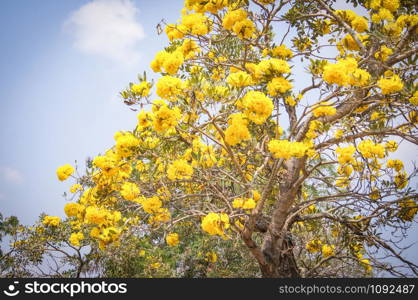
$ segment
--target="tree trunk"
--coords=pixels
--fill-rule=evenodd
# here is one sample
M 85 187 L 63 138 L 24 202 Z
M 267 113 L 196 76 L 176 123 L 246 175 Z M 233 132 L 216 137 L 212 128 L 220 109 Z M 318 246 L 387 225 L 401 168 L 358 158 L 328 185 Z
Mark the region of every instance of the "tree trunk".
M 287 228 L 284 228 L 289 209 L 293 203 L 295 197 L 295 193 L 292 189 L 287 192 L 282 194 L 274 211 L 268 232 L 266 232 L 262 247 L 262 252 L 265 258 L 268 263 L 268 267 L 262 269 L 262 273 L 263 277 L 290 278 L 300 277 L 300 273 L 294 256 L 293 249 L 294 248 L 291 235 Z

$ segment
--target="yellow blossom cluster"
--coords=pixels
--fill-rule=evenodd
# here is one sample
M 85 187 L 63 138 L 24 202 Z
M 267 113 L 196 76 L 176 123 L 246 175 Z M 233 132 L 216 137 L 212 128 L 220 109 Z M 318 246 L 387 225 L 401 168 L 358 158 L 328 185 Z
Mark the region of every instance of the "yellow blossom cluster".
M 368 23 L 367 19 L 361 16 L 357 15 L 354 11 L 350 10 L 336 10 L 335 12 L 356 31 L 360 33 L 365 32 L 368 28 Z
M 142 97 L 147 97 L 149 94 L 151 86 L 148 82 L 144 81 L 143 81 L 138 84 L 132 84 L 130 88 L 132 93 L 137 96 Z
M 167 170 L 167 175 L 170 180 L 177 180 L 190 179 L 193 174 L 193 167 L 188 164 L 185 160 L 181 159 L 177 160 L 176 160 L 171 164 L 170 165 Z
M 398 214 L 401 219 L 405 221 L 412 221 L 417 213 L 418 213 L 418 203 L 412 199 L 405 199 L 407 200 L 402 200 L 399 204 L 400 210 Z
M 268 148 L 275 158 L 279 158 L 288 159 L 292 157 L 295 157 L 300 158 L 307 154 L 307 152 L 310 148 L 310 145 L 306 143 L 300 142 L 294 142 L 287 140 L 278 140 L 272 139 L 268 144 Z
M 352 163 L 354 162 L 354 158 L 353 156 L 356 150 L 356 148 L 352 145 L 350 145 L 346 147 L 337 147 L 336 152 L 338 155 L 338 162 L 343 165 L 344 164 Z
M 57 176 L 60 181 L 64 181 L 65 180 L 74 173 L 74 169 L 71 165 L 67 164 L 58 168 L 56 172 Z
M 74 217 L 78 216 L 81 217 L 81 213 L 83 213 L 85 209 L 85 208 L 82 204 L 76 203 L 69 203 L 65 205 L 64 210 L 65 214 L 69 217 Z
M 248 39 L 252 37 L 256 29 L 255 25 L 248 17 L 248 12 L 243 9 L 238 9 L 234 10 L 228 10 L 224 17 L 222 21 L 222 25 L 225 29 L 233 31 L 239 38 L 244 39 Z
M 360 142 L 357 147 L 362 156 L 366 158 L 384 158 L 386 154 L 385 153 L 385 148 L 383 145 L 376 143 L 369 139 L 367 139 Z
M 248 129 L 248 122 L 244 115 L 240 113 L 238 113 L 230 116 L 230 118 L 228 122 L 229 123 L 229 127 L 225 130 L 225 142 L 232 146 L 234 146 L 237 144 L 241 143 L 242 141 L 249 140 L 251 137 L 250 133 Z
M 174 129 L 175 127 L 178 123 L 181 117 L 181 113 L 179 108 L 177 107 L 170 109 L 166 104 L 159 106 L 154 105 L 153 107 L 154 117 L 153 121 L 154 129 L 158 132 L 164 132 L 171 129 Z
M 178 97 L 183 93 L 183 88 L 184 90 L 185 86 L 182 80 L 178 78 L 170 76 L 162 76 L 158 81 L 156 85 L 157 90 L 156 91 L 157 95 L 163 99 L 169 100 L 169 101 L 173 102 L 177 101 Z
M 367 85 L 370 79 L 370 74 L 366 71 L 362 69 L 358 68 L 357 62 L 354 58 L 348 57 L 350 58 L 342 59 L 338 60 L 338 62 L 334 64 L 328 64 L 324 67 L 324 71 L 322 77 L 327 83 L 332 84 L 334 83 L 341 86 L 346 86 L 350 85 L 355 86 L 363 86 Z
M 114 137 L 114 138 L 116 142 L 115 149 L 116 147 L 116 154 L 120 156 L 121 157 L 129 157 L 132 153 L 138 146 L 140 142 L 139 141 L 132 133 L 126 132 L 117 132 Z
M 177 51 L 169 52 L 165 51 L 161 51 L 156 54 L 156 55 L 154 59 L 151 63 L 151 67 L 154 72 L 162 72 L 163 70 L 170 75 L 172 75 L 176 74 L 181 65 L 184 63 L 184 57 L 181 51 Z
M 166 241 L 169 246 L 175 246 L 179 244 L 179 237 L 178 233 L 169 233 L 166 237 Z
M 267 51 L 262 53 L 266 54 L 264 55 L 269 55 L 273 57 L 276 57 L 284 59 L 290 59 L 293 55 L 293 53 L 286 45 L 282 44 L 284 45 L 277 46 L 271 49 L 266 49 Z
M 269 95 L 274 97 L 276 95 L 285 93 L 291 89 L 292 89 L 292 85 L 289 81 L 282 77 L 274 77 L 267 85 L 267 90 Z
M 371 9 L 372 13 L 371 18 L 373 23 L 380 23 L 380 22 L 385 20 L 390 21 L 392 21 L 394 17 L 392 13 L 394 13 L 399 7 L 399 0 L 371 0 L 367 3 L 367 7 Z
M 389 56 L 393 54 L 393 50 L 392 49 L 387 47 L 386 45 L 382 45 L 379 51 L 376 52 L 374 56 L 375 58 L 380 60 L 384 62 L 388 59 Z
M 206 257 L 205 260 L 211 263 L 216 263 L 218 258 L 216 252 L 212 251 L 206 253 Z
M 251 198 L 236 198 L 233 200 L 232 207 L 235 208 L 240 208 L 246 210 L 250 210 L 256 207 L 257 200 L 258 201 L 261 197 L 261 196 L 259 192 L 255 190 L 253 190 L 253 197 Z
M 377 84 L 378 86 L 381 90 L 383 95 L 390 94 L 396 92 L 397 92 L 403 89 L 403 83 L 399 76 L 395 74 L 391 75 L 393 76 L 387 77 L 382 77 L 382 78 L 378 80 Z
M 184 6 L 188 9 L 186 10 L 193 11 L 200 13 L 208 12 L 215 13 L 219 10 L 224 8 L 224 7 L 228 6 L 228 0 L 213 0 L 209 1 L 193 0 L 185 0 Z
M 344 53 L 344 49 L 350 50 L 353 51 L 359 51 L 360 47 L 358 43 L 353 37 L 351 34 L 347 34 L 341 41 L 342 42 L 337 43 L 337 48 L 339 49 L 340 53 Z M 367 44 L 368 35 L 356 35 L 357 38 L 361 46 Z
M 245 115 L 254 123 L 259 125 L 264 123 L 271 114 L 273 110 L 274 106 L 272 100 L 263 93 L 258 91 L 248 91 L 242 99 L 240 105 L 244 110 Z
M 310 241 L 306 244 L 306 249 L 311 253 L 316 253 L 321 251 L 322 243 L 321 241 L 317 239 L 314 239 Z
M 226 79 L 227 83 L 232 86 L 237 87 L 243 87 L 251 85 L 253 82 L 251 75 L 244 71 L 238 71 L 230 74 Z
M 225 237 L 225 232 L 224 230 L 230 228 L 229 217 L 227 214 L 223 213 L 209 213 L 202 219 L 201 226 L 203 230 L 211 235 L 218 235 L 222 237 Z
M 195 57 L 197 54 L 201 52 L 201 50 L 197 43 L 194 40 L 190 39 L 184 39 L 183 43 L 182 44 L 177 50 L 181 51 L 181 52 L 183 55 L 185 60 L 191 59 Z
M 255 78 L 259 80 L 264 78 L 268 80 L 273 77 L 277 77 L 285 74 L 290 73 L 290 67 L 287 61 L 282 59 L 274 58 L 269 58 L 271 59 L 262 60 L 257 64 L 246 64 L 246 66 L 255 77 Z
M 404 166 L 402 161 L 400 160 L 394 159 L 396 160 L 388 160 L 386 164 L 387 167 L 390 168 L 391 168 L 398 172 L 402 170 Z
M 333 245 L 324 244 L 324 246 L 323 244 L 321 250 L 323 257 L 325 257 L 326 258 L 334 255 L 335 254 L 334 250 L 335 252 L 335 246 Z
M 59 225 L 61 220 L 60 219 L 59 217 L 55 216 L 45 216 L 42 221 L 43 225 L 48 226 L 50 226 L 55 227 Z
M 82 232 L 78 232 L 76 233 L 72 233 L 70 236 L 69 240 L 70 244 L 76 247 L 79 247 L 80 245 L 80 241 L 84 239 L 84 236 Z
M 316 118 L 326 116 L 331 116 L 336 114 L 336 108 L 328 104 L 330 103 L 326 102 L 322 102 L 315 106 L 313 110 L 313 114 Z
M 130 182 L 127 181 L 122 184 L 122 187 L 120 193 L 123 198 L 127 200 L 132 201 L 137 198 L 140 194 L 140 191 L 136 183 Z
M 418 106 L 418 91 L 415 91 L 413 95 L 413 96 L 408 99 L 411 104 L 415 106 Z

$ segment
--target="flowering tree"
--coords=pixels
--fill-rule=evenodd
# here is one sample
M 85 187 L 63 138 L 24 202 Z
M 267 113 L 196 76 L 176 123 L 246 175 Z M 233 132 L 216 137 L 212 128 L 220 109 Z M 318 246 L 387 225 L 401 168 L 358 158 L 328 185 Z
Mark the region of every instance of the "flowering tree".
M 401 160 L 392 158 L 400 143 L 408 144 L 413 154 L 417 146 L 418 100 L 416 74 L 418 18 L 413 0 L 351 0 L 346 6 L 355 10 L 335 9 L 336 1 L 264 0 L 240 1 L 216 0 L 187 0 L 178 23 L 164 25 L 170 44 L 157 54 L 151 64 L 153 71 L 161 74 L 154 87 L 158 100 L 151 93 L 154 83 L 147 81 L 145 74 L 120 94 L 128 106 L 141 106 L 135 130 L 115 133 L 115 146 L 88 162 L 85 174 L 74 176 L 77 182 L 71 189 L 73 201 L 65 206 L 68 227 L 65 236 L 71 246 L 77 249 L 86 246 L 94 253 L 124 252 L 123 257 L 139 257 L 148 255 L 144 249 L 159 251 L 165 249 L 174 256 L 204 245 L 207 249 L 199 255 L 210 265 L 225 259 L 231 248 L 245 261 L 259 265 L 249 276 L 278 277 L 377 276 L 381 270 L 396 276 L 418 275 L 418 265 L 402 256 L 402 246 L 418 210 L 413 178 L 417 170 L 407 173 Z M 149 262 L 150 269 L 163 269 L 170 255 L 163 255 Z M 65 165 L 57 170 L 58 178 L 63 181 L 74 174 L 73 166 Z M 46 215 L 39 227 L 59 227 L 62 221 Z M 228 273 L 218 272 L 217 276 L 240 276 L 239 268 Z

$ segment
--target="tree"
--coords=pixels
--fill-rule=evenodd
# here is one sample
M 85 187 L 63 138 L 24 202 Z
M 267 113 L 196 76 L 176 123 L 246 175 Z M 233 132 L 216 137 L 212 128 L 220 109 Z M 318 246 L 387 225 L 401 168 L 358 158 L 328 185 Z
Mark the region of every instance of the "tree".
M 118 271 L 127 257 L 140 261 L 142 247 L 165 252 L 156 259 L 146 262 L 125 276 L 138 276 L 138 272 L 152 276 L 188 276 L 177 272 L 147 273 L 147 268 L 161 270 L 170 265 L 173 270 L 186 261 L 185 252 L 208 245 L 205 261 L 225 260 L 231 246 L 239 255 L 238 261 L 258 265 L 259 271 L 249 268 L 245 276 L 282 277 L 392 276 L 418 275 L 418 265 L 402 256 L 402 250 L 408 246 L 403 242 L 417 215 L 416 168 L 407 173 L 401 160 L 393 158 L 399 145 L 407 143 L 412 154 L 417 144 L 418 100 L 416 74 L 418 18 L 414 1 L 396 0 L 347 1 L 347 10 L 336 10 L 336 1 L 321 0 L 305 1 L 294 0 L 210 1 L 186 0 L 180 20 L 175 24 L 162 24 L 171 43 L 157 54 L 151 64 L 153 71 L 161 74 L 155 85 L 158 101 L 150 93 L 155 83 L 147 81 L 145 72 L 120 95 L 130 107 L 141 106 L 135 130 L 115 133 L 115 146 L 88 162 L 85 175 L 76 177 L 77 183 L 71 188 L 76 200 L 64 206 L 71 232 L 70 243 L 75 247 L 87 246 L 102 254 L 109 274 L 124 276 Z M 65 180 L 75 172 L 72 166 L 65 165 L 57 170 L 59 180 Z M 239 268 L 228 271 L 226 263 L 214 276 L 241 276 Z M 119 248 L 124 254 L 117 259 L 104 255 L 110 248 L 115 256 Z

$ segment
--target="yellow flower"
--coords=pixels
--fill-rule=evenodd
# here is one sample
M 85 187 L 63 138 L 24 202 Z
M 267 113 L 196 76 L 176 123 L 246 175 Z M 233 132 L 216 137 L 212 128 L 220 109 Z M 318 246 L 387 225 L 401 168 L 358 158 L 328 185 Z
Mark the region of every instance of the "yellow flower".
M 259 79 L 263 77 L 267 77 L 272 76 L 279 75 L 287 73 L 290 73 L 290 67 L 288 63 L 284 60 L 282 59 L 273 58 L 266 60 L 262 60 L 257 66 L 256 64 L 255 73 L 255 77 Z
M 362 33 L 368 29 L 368 22 L 366 18 L 359 16 L 357 17 L 356 17 L 351 21 L 351 25 L 356 32 Z
M 398 10 L 400 4 L 400 0 L 382 0 L 382 6 L 392 12 L 396 12 L 394 11 Z
M 216 252 L 211 251 L 206 253 L 206 258 L 204 259 L 208 262 L 212 263 L 216 263 L 217 261 L 217 256 Z
M 410 99 L 409 97 L 409 101 L 412 105 L 417 106 L 418 106 L 418 91 L 416 91 Z
M 155 117 L 153 122 L 154 128 L 157 132 L 163 132 L 175 128 L 181 118 L 181 114 L 180 109 L 176 107 L 172 109 L 165 105 L 162 105 L 155 113 Z
M 252 121 L 257 124 L 263 124 L 266 120 L 271 114 L 273 110 L 274 106 L 272 100 L 263 93 L 258 91 L 248 91 L 242 100 L 242 104 L 245 109 L 245 113 L 248 118 Z
M 320 240 L 316 239 L 309 241 L 306 245 L 306 249 L 311 253 L 316 253 L 320 251 L 321 251 L 321 247 L 322 243 Z
M 59 225 L 60 221 L 60 218 L 55 216 L 45 216 L 42 222 L 44 225 L 49 226 L 55 227 Z
M 412 221 L 417 213 L 418 213 L 418 203 L 412 199 L 408 199 L 401 201 L 399 204 L 400 210 L 398 214 L 398 215 L 402 220 L 407 221 Z
M 282 77 L 274 77 L 267 85 L 267 90 L 269 95 L 273 96 L 273 97 L 278 95 L 280 93 L 285 93 L 289 90 L 292 89 L 292 85 L 289 81 Z
M 138 197 L 140 193 L 140 191 L 138 187 L 135 183 L 130 182 L 126 182 L 124 183 L 123 184 L 120 193 L 123 198 L 131 201 Z
M 64 210 L 65 214 L 69 217 L 73 217 L 78 215 L 79 214 L 84 211 L 84 206 L 78 203 L 69 203 L 65 205 Z
M 173 102 L 177 101 L 178 96 L 182 94 L 183 92 L 184 84 L 181 79 L 175 77 L 169 76 L 164 76 L 159 79 L 159 80 L 156 85 L 157 90 L 156 91 L 157 95 L 162 98 Z
M 166 241 L 168 245 L 172 246 L 176 246 L 179 242 L 179 235 L 176 233 L 171 233 L 166 236 Z
M 81 191 L 82 189 L 82 185 L 78 184 L 74 184 L 76 185 L 72 185 L 70 188 L 70 192 L 72 193 L 76 193 L 77 191 Z
M 241 21 L 247 18 L 247 13 L 245 10 L 241 9 L 236 9 L 238 10 L 229 10 L 225 15 L 222 22 L 222 26 L 226 29 L 228 30 L 232 30 L 234 25 L 240 21 Z
M 398 149 L 398 145 L 396 141 L 391 140 L 386 142 L 384 147 L 385 147 L 386 150 L 390 152 L 394 152 Z
M 351 145 L 344 148 L 340 147 L 337 147 L 336 152 L 338 155 L 338 161 L 340 164 L 344 164 L 353 162 L 354 160 L 353 154 L 355 153 L 356 149 L 353 145 Z
M 250 198 L 249 198 L 243 203 L 242 207 L 243 209 L 247 209 L 250 210 L 256 207 L 256 203 L 254 199 Z
M 320 104 L 316 105 L 313 111 L 313 115 L 318 118 L 319 117 L 327 116 L 331 116 L 336 114 L 336 108 L 332 106 L 328 105 L 327 101 L 322 103 L 318 103 Z
M 79 247 L 80 245 L 80 241 L 84 239 L 84 236 L 82 232 L 78 232 L 76 233 L 72 233 L 70 236 L 69 240 L 70 244 L 76 247 Z
M 140 82 L 142 83 L 136 84 L 132 84 L 131 88 L 130 88 L 133 94 L 134 94 L 141 97 L 147 97 L 149 94 L 150 89 L 150 85 L 148 82 L 144 81 Z
M 133 150 L 140 144 L 140 142 L 134 135 L 130 133 L 125 133 L 119 132 L 115 134 L 116 146 L 116 153 L 122 157 L 127 157 L 131 155 Z
M 377 83 L 378 87 L 382 90 L 382 94 L 384 95 L 392 93 L 397 92 L 403 89 L 403 83 L 399 76 L 396 74 L 389 78 L 383 78 L 379 79 Z
M 375 56 L 376 59 L 379 59 L 383 61 L 384 63 L 388 58 L 389 56 L 393 54 L 393 50 L 389 48 L 385 45 L 382 45 L 379 51 L 376 52 L 374 56 Z
M 172 41 L 176 39 L 181 39 L 184 37 L 184 33 L 180 30 L 181 28 L 181 26 L 177 26 L 174 24 L 169 24 L 165 27 L 165 31 L 170 41 Z
M 278 57 L 287 59 L 292 57 L 293 56 L 293 52 L 289 49 L 284 44 L 273 48 L 271 51 L 272 56 L 276 57 L 276 56 Z
M 258 202 L 261 198 L 261 194 L 256 190 L 253 190 L 252 192 L 254 201 Z
M 372 271 L 372 267 L 369 260 L 367 259 L 360 259 L 360 261 L 362 265 L 366 271 L 366 272 L 370 273 Z
M 187 161 L 186 161 L 182 159 L 178 159 L 180 160 L 176 160 L 171 164 L 170 165 L 167 170 L 167 175 L 169 179 L 174 181 L 175 180 L 179 179 L 180 180 L 186 179 L 190 179 L 193 174 L 193 167 L 188 164 Z
M 148 198 L 145 199 L 141 202 L 143 210 L 148 213 L 151 214 L 157 213 L 159 212 L 162 205 L 162 203 L 159 197 L 155 196 Z
M 251 75 L 246 72 L 242 71 L 238 71 L 238 72 L 231 73 L 226 79 L 227 83 L 233 86 L 238 87 L 243 87 L 248 86 L 252 84 L 252 79 Z
M 386 164 L 387 167 L 389 168 L 393 168 L 395 171 L 400 172 L 403 168 L 404 166 L 402 161 L 400 160 L 388 160 Z
M 207 34 L 210 30 L 210 22 L 209 20 L 204 14 L 200 13 L 190 13 L 192 14 L 183 15 L 181 20 L 181 24 L 184 28 L 186 33 L 188 33 L 194 35 L 203 35 Z
M 334 252 L 335 246 L 333 245 L 324 244 L 321 249 L 323 257 L 325 257 L 326 258 L 335 254 Z
M 161 267 L 161 263 L 157 262 L 155 263 L 150 264 L 150 267 L 154 269 L 157 269 Z
M 334 136 L 336 139 L 340 139 L 344 134 L 344 131 L 340 129 L 339 129 L 335 131 Z
M 151 63 L 151 68 L 152 68 L 154 72 L 162 72 L 163 68 L 168 74 L 172 75 L 176 74 L 181 65 L 183 64 L 184 60 L 183 54 L 179 51 L 170 52 L 170 53 L 165 51 L 162 51 L 158 52 L 155 58 Z
M 234 24 L 232 29 L 233 31 L 239 38 L 244 39 L 248 39 L 252 37 L 256 29 L 255 25 L 254 24 L 251 20 L 246 18 L 237 22 Z
M 229 223 L 229 217 L 227 214 L 223 213 L 209 213 L 209 214 L 205 216 L 202 220 L 201 226 L 203 230 L 211 235 L 219 235 L 223 237 L 225 236 L 225 234 L 224 230 L 229 228 L 230 224 Z
M 71 165 L 67 164 L 58 168 L 56 172 L 57 176 L 60 181 L 64 181 L 65 180 L 74 173 L 75 170 L 74 169 Z
M 381 158 L 385 157 L 385 149 L 383 145 L 374 143 L 372 140 L 367 139 L 362 141 L 358 144 L 358 149 L 361 154 L 366 158 Z
M 194 40 L 189 39 L 185 39 L 183 42 L 183 44 L 178 48 L 182 53 L 185 59 L 191 59 L 195 57 L 201 50 L 198 45 Z
M 235 145 L 251 138 L 251 136 L 247 126 L 248 125 L 248 121 L 244 118 L 242 114 L 238 113 L 239 114 L 234 114 L 230 116 L 229 125 L 230 125 L 225 131 L 225 142 L 232 146 L 236 146 Z
M 407 173 L 403 171 L 403 172 L 398 172 L 394 179 L 395 184 L 397 189 L 402 189 L 406 187 L 408 183 Z
M 100 225 L 104 224 L 107 220 L 107 218 L 108 214 L 106 210 L 102 209 L 97 208 L 99 207 L 90 206 L 86 208 L 85 220 L 89 223 L 93 224 Z
M 329 64 L 325 65 L 324 70 L 322 77 L 326 82 L 330 84 L 334 83 L 341 86 L 346 86 L 350 85 L 357 86 L 363 86 L 367 84 L 370 79 L 370 74 L 366 71 L 358 68 L 357 62 L 354 58 L 348 57 L 349 58 L 337 60 L 339 61 L 334 64 Z
M 275 158 L 281 158 L 288 159 L 292 157 L 295 157 L 300 158 L 304 156 L 310 148 L 309 145 L 301 142 L 293 142 L 286 140 L 278 140 L 272 139 L 268 144 L 268 148 Z

